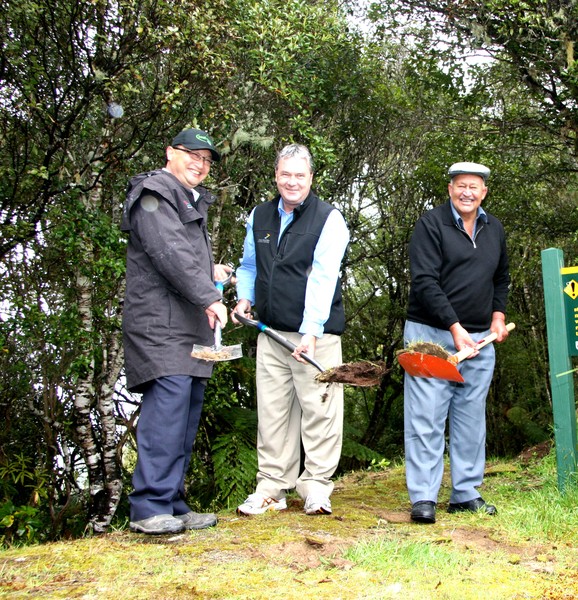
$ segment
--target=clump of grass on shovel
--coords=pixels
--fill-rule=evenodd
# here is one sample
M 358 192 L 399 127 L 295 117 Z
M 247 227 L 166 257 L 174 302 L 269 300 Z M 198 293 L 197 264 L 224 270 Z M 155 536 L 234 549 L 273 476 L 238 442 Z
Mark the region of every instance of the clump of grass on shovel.
M 397 354 L 405 353 L 405 352 L 426 354 L 438 357 L 447 360 L 450 358 L 451 354 L 446 351 L 441 345 L 432 342 L 418 341 L 411 342 L 404 348 L 398 351 Z
M 383 361 L 372 362 L 368 361 L 362 361 L 353 363 L 346 363 L 319 373 L 315 377 L 316 381 L 323 383 L 340 383 L 363 387 L 379 385 L 384 375 L 389 371 Z

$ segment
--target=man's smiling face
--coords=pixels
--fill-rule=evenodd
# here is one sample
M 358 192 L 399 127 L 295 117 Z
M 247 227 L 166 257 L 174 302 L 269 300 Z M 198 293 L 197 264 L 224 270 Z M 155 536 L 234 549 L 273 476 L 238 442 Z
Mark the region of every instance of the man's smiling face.
M 290 212 L 304 201 L 309 194 L 311 188 L 313 177 L 308 161 L 304 158 L 295 156 L 281 159 L 276 169 L 275 176 L 278 190 L 282 198 L 284 210 Z
M 166 169 L 176 177 L 182 184 L 188 188 L 193 188 L 200 184 L 207 176 L 210 170 L 211 151 L 204 149 L 191 151 L 178 147 L 174 148 L 169 146 L 166 153 L 167 159 Z
M 449 184 L 448 189 L 452 204 L 460 216 L 465 220 L 476 218 L 478 209 L 486 195 L 487 189 L 483 178 L 477 175 L 469 174 L 461 174 L 455 176 Z

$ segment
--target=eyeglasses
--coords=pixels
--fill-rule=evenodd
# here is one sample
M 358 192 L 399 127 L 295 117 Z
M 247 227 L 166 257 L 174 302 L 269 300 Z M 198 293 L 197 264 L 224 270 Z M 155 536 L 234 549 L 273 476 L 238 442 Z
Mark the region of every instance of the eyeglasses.
M 208 158 L 203 156 L 197 152 L 192 150 L 186 149 L 188 148 L 173 147 L 174 150 L 178 150 L 184 152 L 188 154 L 190 158 L 198 162 L 202 162 L 210 167 L 214 162 L 211 158 Z

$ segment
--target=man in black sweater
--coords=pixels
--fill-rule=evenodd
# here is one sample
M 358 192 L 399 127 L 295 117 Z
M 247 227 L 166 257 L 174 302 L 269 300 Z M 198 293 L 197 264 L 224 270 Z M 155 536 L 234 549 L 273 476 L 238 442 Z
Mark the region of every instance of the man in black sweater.
M 473 346 L 491 332 L 496 332 L 499 343 L 509 335 L 505 325 L 506 303 L 510 279 L 504 229 L 497 219 L 483 210 L 481 205 L 487 193 L 486 182 L 491 170 L 481 164 L 462 162 L 450 166 L 449 201 L 427 212 L 418 220 L 410 242 L 411 287 L 404 336 L 406 343 L 425 340 L 440 344 L 451 353 Z M 494 346 L 490 344 L 459 365 L 466 383 L 458 384 L 438 379 L 413 377 L 405 373 L 404 399 L 406 478 L 412 508 L 411 517 L 414 522 L 433 523 L 444 468 L 445 428 L 449 418 L 450 460 L 452 487 L 448 512 L 475 511 L 482 510 L 489 514 L 496 514 L 496 508 L 482 500 L 477 489 L 482 483 L 485 464 L 485 403 L 493 373 L 495 358 Z

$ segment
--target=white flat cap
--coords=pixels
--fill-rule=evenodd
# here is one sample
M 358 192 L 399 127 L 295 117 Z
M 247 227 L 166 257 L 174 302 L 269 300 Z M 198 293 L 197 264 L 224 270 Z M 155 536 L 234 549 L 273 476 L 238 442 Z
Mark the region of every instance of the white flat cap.
M 487 167 L 481 164 L 470 162 L 459 162 L 455 163 L 449 168 L 448 173 L 451 178 L 461 174 L 471 174 L 476 175 L 482 177 L 486 181 L 490 174 L 490 169 Z

